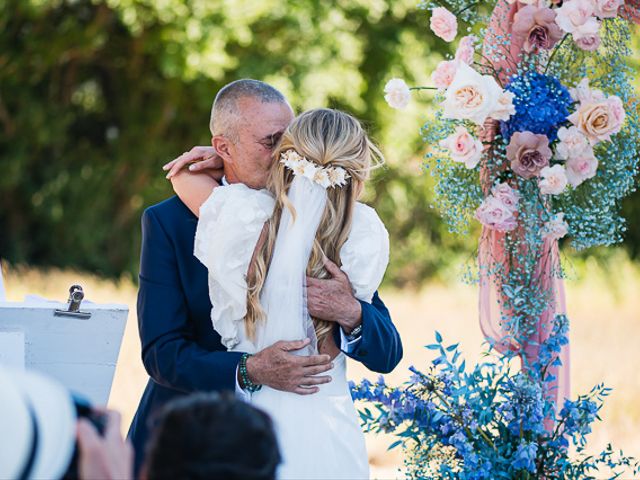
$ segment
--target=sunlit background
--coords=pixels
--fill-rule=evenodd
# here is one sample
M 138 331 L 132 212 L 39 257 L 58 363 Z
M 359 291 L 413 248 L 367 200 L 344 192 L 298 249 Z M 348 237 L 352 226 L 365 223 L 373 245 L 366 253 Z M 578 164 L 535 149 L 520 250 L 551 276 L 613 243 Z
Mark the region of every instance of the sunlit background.
M 65 301 L 69 284 L 81 282 L 90 300 L 130 305 L 130 312 L 109 404 L 123 412 L 128 426 L 147 378 L 141 363 L 136 327 L 135 296 L 140 240 L 139 218 L 144 208 L 173 194 L 160 166 L 196 144 L 209 144 L 208 119 L 211 102 L 220 86 L 244 76 L 264 80 L 283 90 L 298 111 L 317 106 L 341 107 L 362 119 L 387 156 L 387 168 L 378 171 L 367 192 L 367 201 L 376 207 L 391 233 L 392 259 L 382 292 L 405 343 L 405 359 L 389 379 L 396 384 L 407 379 L 409 364 L 423 365 L 432 357 L 422 346 L 432 341 L 435 328 L 452 342 L 460 340 L 469 360 L 478 358 L 482 340 L 477 319 L 476 289 L 460 282 L 460 266 L 475 254 L 476 234 L 463 238 L 450 235 L 433 205 L 433 179 L 421 169 L 425 149 L 419 129 L 433 117 L 429 95 L 423 93 L 403 112 L 390 109 L 383 100 L 382 89 L 390 77 L 401 77 L 415 85 L 429 85 L 432 68 L 454 47 L 432 36 L 428 29 L 428 14 L 418 9 L 416 0 L 59 0 L 0 0 L 0 252 L 9 300 L 21 300 L 27 292 Z M 635 193 L 621 205 L 629 222 L 625 243 L 615 248 L 575 253 L 565 244 L 572 348 L 572 380 L 575 393 L 585 391 L 602 380 L 614 389 L 592 438 L 594 452 L 610 441 L 628 453 L 640 456 L 640 381 L 638 343 L 640 336 L 640 194 Z M 398 452 L 386 452 L 389 439 L 369 435 L 370 455 L 375 477 L 394 478 L 402 462 Z M 640 43 L 636 31 L 632 63 L 638 72 Z M 351 365 L 351 378 L 358 379 L 367 374 L 359 365 Z

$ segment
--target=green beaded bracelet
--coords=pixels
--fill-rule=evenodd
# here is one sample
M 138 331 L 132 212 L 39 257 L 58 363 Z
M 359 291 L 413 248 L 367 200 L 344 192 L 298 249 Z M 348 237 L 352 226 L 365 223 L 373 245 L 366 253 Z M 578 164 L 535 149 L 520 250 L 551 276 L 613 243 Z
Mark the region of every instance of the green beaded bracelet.
M 241 387 L 245 390 L 251 393 L 259 391 L 262 387 L 262 385 L 253 383 L 249 378 L 246 366 L 247 359 L 253 355 L 247 353 L 243 353 L 240 359 L 239 366 L 239 370 L 241 383 Z

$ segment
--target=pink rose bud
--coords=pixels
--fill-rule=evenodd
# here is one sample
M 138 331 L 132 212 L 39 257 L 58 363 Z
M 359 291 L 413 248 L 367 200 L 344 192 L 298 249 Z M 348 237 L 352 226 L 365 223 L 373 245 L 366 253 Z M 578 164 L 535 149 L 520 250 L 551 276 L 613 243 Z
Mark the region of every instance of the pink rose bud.
M 443 7 L 438 7 L 433 10 L 430 22 L 430 27 L 433 33 L 447 42 L 450 42 L 454 40 L 457 34 L 457 20 L 454 14 L 445 8 Z

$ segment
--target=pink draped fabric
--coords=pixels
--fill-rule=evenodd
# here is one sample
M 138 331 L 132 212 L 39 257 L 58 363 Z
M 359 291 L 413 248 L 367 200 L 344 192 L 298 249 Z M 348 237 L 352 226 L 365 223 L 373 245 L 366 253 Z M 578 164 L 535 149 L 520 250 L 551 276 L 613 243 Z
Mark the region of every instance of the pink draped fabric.
M 483 228 L 479 245 L 478 259 L 480 276 L 480 293 L 479 302 L 480 324 L 483 333 L 494 345 L 497 350 L 503 353 L 520 351 L 524 371 L 539 357 L 539 344 L 548 339 L 553 329 L 553 322 L 556 314 L 566 314 L 564 287 L 562 279 L 558 278 L 559 255 L 557 241 L 545 241 L 537 255 L 538 261 L 533 278 L 534 286 L 549 295 L 547 307 L 540 317 L 535 320 L 535 331 L 523 340 L 517 332 L 511 331 L 509 319 L 511 315 L 505 305 L 501 282 L 528 252 L 526 242 L 521 242 L 521 250 L 515 258 L 510 258 L 505 248 L 505 233 Z M 484 60 L 498 76 L 503 85 L 509 77 L 516 72 L 522 45 L 509 37 L 515 14 L 524 6 L 516 2 L 510 4 L 505 0 L 498 0 L 492 15 L 483 47 Z M 547 394 L 553 398 L 558 409 L 570 394 L 569 363 L 569 346 L 565 345 L 560 354 L 562 366 L 551 365 L 547 371 L 556 378 L 548 384 Z M 483 142 L 491 141 L 497 132 L 498 123 L 490 120 L 480 132 Z M 486 166 L 481 173 L 483 188 L 487 195 L 496 171 L 488 171 Z M 522 238 L 523 231 L 517 228 L 510 236 Z M 553 419 L 546 419 L 545 425 L 548 430 L 553 427 Z

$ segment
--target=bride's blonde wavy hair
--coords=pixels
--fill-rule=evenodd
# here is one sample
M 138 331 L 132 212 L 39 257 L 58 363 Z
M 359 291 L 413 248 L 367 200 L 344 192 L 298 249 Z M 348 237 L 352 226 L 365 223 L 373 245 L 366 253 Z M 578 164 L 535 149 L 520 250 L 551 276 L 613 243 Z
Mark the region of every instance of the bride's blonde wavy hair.
M 248 275 L 247 313 L 245 323 L 248 337 L 254 339 L 257 321 L 265 320 L 265 313 L 260 303 L 260 295 L 265 282 L 283 209 L 288 208 L 295 220 L 295 211 L 288 198 L 287 194 L 294 177 L 293 172 L 280 162 L 280 154 L 292 149 L 312 163 L 322 167 L 343 167 L 349 176 L 345 186 L 327 188 L 327 203 L 316 234 L 307 269 L 307 275 L 316 278 L 327 278 L 330 274 L 324 269 L 323 255 L 341 267 L 340 250 L 350 233 L 355 203 L 363 190 L 365 181 L 369 178 L 371 170 L 384 164 L 383 155 L 368 137 L 358 120 L 346 113 L 331 109 L 314 109 L 299 115 L 287 128 L 274 152 L 274 162 L 267 185 L 276 200 L 273 215 L 266 224 L 266 238 L 255 255 L 255 261 Z M 319 346 L 331 333 L 333 323 L 313 318 Z

